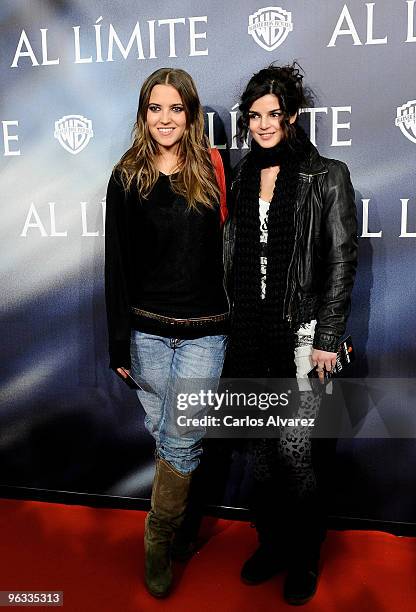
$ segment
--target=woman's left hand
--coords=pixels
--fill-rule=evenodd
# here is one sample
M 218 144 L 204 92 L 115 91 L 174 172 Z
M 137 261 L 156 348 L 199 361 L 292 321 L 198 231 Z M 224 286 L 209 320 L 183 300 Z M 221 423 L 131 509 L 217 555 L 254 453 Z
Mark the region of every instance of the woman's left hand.
M 317 367 L 318 375 L 321 382 L 324 380 L 324 371 L 331 372 L 333 367 L 335 366 L 337 354 L 333 352 L 329 352 L 317 349 L 313 349 L 311 357 L 312 364 Z

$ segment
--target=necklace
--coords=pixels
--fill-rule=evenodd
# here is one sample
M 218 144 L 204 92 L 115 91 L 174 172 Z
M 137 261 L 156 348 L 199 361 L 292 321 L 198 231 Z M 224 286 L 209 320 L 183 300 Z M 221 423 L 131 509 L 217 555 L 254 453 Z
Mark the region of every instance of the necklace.
M 156 168 L 163 174 L 168 176 L 173 174 L 178 171 L 179 166 L 180 164 L 177 155 L 172 162 L 172 158 L 165 157 L 160 153 L 156 160 L 156 161 L 160 163 L 156 163 Z

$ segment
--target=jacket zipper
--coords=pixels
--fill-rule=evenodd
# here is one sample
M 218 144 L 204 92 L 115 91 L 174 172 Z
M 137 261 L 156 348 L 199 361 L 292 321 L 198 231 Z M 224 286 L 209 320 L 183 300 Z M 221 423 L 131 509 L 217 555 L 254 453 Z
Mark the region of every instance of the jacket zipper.
M 288 283 L 286 289 L 284 301 L 283 316 L 290 324 L 292 321 L 292 306 L 295 289 L 295 283 L 293 277 L 292 269 L 294 264 L 295 255 L 299 240 L 299 229 L 295 238 L 295 242 L 288 272 Z M 314 177 L 320 175 L 327 174 L 327 170 L 310 174 L 300 172 L 297 174 L 309 184 L 312 183 Z M 298 200 L 296 208 L 296 215 L 297 215 L 305 199 L 308 190 L 305 190 L 302 198 Z M 289 283 L 291 286 L 291 294 L 288 300 L 289 288 Z

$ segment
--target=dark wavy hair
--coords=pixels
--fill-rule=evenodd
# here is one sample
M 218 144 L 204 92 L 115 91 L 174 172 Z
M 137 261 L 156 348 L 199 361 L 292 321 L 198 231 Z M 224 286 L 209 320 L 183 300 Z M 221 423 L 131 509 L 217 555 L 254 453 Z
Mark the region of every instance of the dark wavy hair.
M 296 121 L 291 125 L 289 120 L 294 114 L 298 113 L 300 108 L 309 106 L 312 95 L 311 90 L 303 87 L 303 70 L 295 60 L 291 65 L 279 66 L 272 64 L 253 75 L 242 94 L 239 109 L 241 114 L 237 120 L 238 137 L 242 142 L 246 139 L 249 129 L 249 110 L 256 100 L 268 94 L 273 94 L 279 99 L 280 107 L 284 114 L 281 125 L 285 140 L 290 141 L 295 139 L 296 132 L 295 127 Z

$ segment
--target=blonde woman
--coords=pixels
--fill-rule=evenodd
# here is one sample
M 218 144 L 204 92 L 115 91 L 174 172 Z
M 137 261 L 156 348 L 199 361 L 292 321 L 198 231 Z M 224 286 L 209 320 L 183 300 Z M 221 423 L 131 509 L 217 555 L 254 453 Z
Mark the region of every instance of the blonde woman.
M 198 380 L 199 387 L 219 379 L 223 364 L 229 305 L 223 282 L 222 246 L 222 224 L 225 218 L 223 171 L 218 151 L 210 150 L 204 131 L 203 115 L 197 91 L 191 76 L 181 69 L 162 68 L 149 75 L 141 89 L 132 145 L 115 167 L 108 185 L 106 227 L 106 296 L 109 338 L 110 365 L 122 378 L 130 374 L 144 383 L 136 392 L 146 414 L 145 426 L 156 442 L 156 470 L 152 493 L 151 509 L 145 522 L 146 585 L 152 596 L 163 597 L 169 592 L 172 579 L 170 552 L 171 541 L 184 519 L 192 476 L 198 465 L 201 452 L 202 427 L 183 432 L 177 426 L 177 393 L 184 390 L 184 380 Z M 202 407 L 189 406 L 185 416 L 190 417 Z

